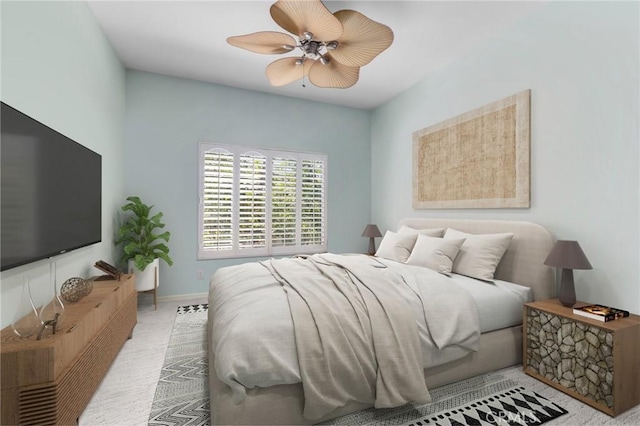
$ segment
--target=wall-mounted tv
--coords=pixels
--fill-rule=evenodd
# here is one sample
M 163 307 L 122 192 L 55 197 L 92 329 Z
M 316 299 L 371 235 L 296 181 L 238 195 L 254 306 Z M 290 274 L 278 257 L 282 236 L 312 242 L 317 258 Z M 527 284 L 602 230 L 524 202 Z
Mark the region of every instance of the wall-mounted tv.
M 1 133 L 0 150 L 1 177 L 0 211 L 1 232 L 0 237 L 1 271 L 53 256 L 101 241 L 101 189 L 102 185 L 101 156 L 89 149 L 10 106 L 2 102 L 0 120 Z

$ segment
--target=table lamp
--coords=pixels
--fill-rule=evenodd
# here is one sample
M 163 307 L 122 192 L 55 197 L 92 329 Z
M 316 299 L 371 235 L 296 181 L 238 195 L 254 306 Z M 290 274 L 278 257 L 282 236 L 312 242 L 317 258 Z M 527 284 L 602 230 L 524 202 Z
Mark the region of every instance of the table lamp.
M 380 231 L 377 226 L 378 225 L 372 224 L 368 224 L 365 228 L 362 234 L 363 237 L 370 237 L 368 252 L 369 255 L 374 255 L 376 251 L 375 244 L 375 237 L 381 237 L 382 235 Z
M 576 296 L 574 286 L 573 269 L 593 269 L 586 256 L 577 241 L 558 240 L 555 244 L 544 263 L 546 265 L 562 268 L 560 287 L 558 297 L 563 306 L 572 307 L 576 302 Z

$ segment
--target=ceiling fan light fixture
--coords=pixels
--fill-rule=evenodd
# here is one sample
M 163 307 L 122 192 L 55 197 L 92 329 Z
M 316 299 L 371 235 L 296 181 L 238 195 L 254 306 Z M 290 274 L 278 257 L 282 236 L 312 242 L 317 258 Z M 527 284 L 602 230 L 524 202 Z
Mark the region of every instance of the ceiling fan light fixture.
M 328 43 L 325 46 L 327 50 L 335 50 L 337 47 L 338 49 L 339 44 L 337 41 L 332 41 Z
M 310 82 L 319 87 L 346 88 L 353 86 L 358 80 L 360 67 L 364 66 L 389 47 L 393 41 L 393 32 L 389 27 L 368 18 L 359 12 L 351 10 L 342 10 L 332 13 L 325 7 L 321 0 L 277 0 L 270 8 L 271 17 L 281 27 L 296 36 L 298 42 L 288 34 L 269 31 L 227 38 L 228 44 L 258 53 L 275 54 L 288 53 L 298 48 L 303 52 L 301 57 L 291 57 L 275 61 L 267 66 L 266 74 L 271 84 L 275 86 L 285 85 L 308 75 Z M 301 73 L 299 65 L 304 65 Z M 312 60 L 309 64 L 305 63 L 308 59 Z

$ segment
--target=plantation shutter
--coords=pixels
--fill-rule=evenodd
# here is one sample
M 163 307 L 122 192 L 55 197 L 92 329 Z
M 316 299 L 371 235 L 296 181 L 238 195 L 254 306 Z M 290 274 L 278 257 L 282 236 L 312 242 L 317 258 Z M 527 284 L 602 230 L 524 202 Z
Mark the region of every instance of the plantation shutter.
M 325 162 L 320 160 L 306 160 L 302 159 L 302 166 L 301 191 L 301 245 L 305 246 L 309 245 L 316 246 L 323 245 L 326 239 L 325 230 Z
M 239 173 L 239 210 L 238 239 L 239 249 L 257 248 L 266 247 L 266 200 L 267 196 L 266 191 L 267 186 L 266 181 L 266 157 L 258 153 L 251 152 L 240 156 Z
M 200 143 L 200 180 L 199 237 L 198 259 L 280 255 L 322 252 L 327 250 L 326 205 L 326 155 L 320 154 L 257 149 L 228 145 Z
M 234 154 L 221 149 L 214 149 L 204 153 L 204 183 L 202 213 L 202 245 L 204 249 L 221 251 L 232 250 L 232 229 L 234 190 Z
M 297 161 L 294 159 L 289 159 L 274 157 L 272 161 L 271 202 L 271 243 L 273 247 L 296 246 L 297 208 Z

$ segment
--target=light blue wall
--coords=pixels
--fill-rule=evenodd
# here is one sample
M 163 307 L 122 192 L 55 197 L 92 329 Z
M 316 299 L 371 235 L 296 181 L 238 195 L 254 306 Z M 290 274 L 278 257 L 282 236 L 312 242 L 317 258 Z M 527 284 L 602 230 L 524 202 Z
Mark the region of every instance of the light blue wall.
M 639 74 L 639 2 L 549 2 L 533 15 L 484 48 L 430 77 L 372 113 L 372 219 L 383 229 L 394 229 L 401 218 L 411 216 L 433 216 L 527 220 L 542 224 L 552 231 L 558 239 L 577 239 L 594 267 L 592 271 L 575 271 L 577 297 L 582 300 L 613 305 L 640 313 L 639 238 Z M 526 89 L 531 89 L 531 208 L 503 210 L 412 210 L 412 132 Z
M 1 99 L 103 155 L 103 243 L 56 258 L 59 279 L 97 274 L 91 266 L 96 259 L 114 260 L 113 233 L 118 208 L 129 194 L 138 194 L 164 212 L 168 229 L 173 233 L 171 244 L 175 267 L 162 266 L 161 296 L 206 292 L 207 280 L 197 281 L 196 272 L 201 269 L 208 278 L 219 266 L 251 260 L 197 261 L 197 148 L 198 140 L 325 152 L 329 153 L 329 249 L 336 252 L 365 251 L 367 242 L 359 233 L 371 217 L 383 229 L 394 228 L 401 217 L 420 215 L 533 220 L 546 226 L 559 238 L 578 239 L 596 269 L 575 272 L 578 298 L 640 311 L 639 246 L 639 200 L 638 97 L 639 3 L 551 3 L 491 44 L 427 79 L 372 113 L 133 71 L 126 74 L 126 119 L 125 115 L 125 73 L 84 2 L 1 2 L 2 35 Z M 519 210 L 413 210 L 411 206 L 411 132 L 528 88 L 532 89 L 532 208 Z M 2 327 L 10 322 L 22 275 L 29 272 L 38 294 L 48 283 L 48 262 L 44 261 L 2 273 Z
M 114 258 L 113 239 L 114 232 L 113 219 L 124 193 L 123 159 L 124 155 L 123 137 L 125 90 L 125 71 L 97 24 L 85 2 L 15 2 L 1 1 L 1 97 L 4 102 L 18 109 L 102 155 L 102 243 L 56 257 L 58 287 L 68 278 L 75 276 L 87 277 L 101 272 L 91 266 L 100 258 L 109 261 Z M 10 324 L 20 293 L 22 278 L 27 273 L 30 277 L 36 302 L 41 302 L 49 287 L 49 261 L 43 261 L 1 272 L 2 327 Z
M 166 227 L 172 234 L 170 248 L 174 266 L 170 267 L 161 261 L 159 295 L 166 296 L 208 292 L 208 278 L 221 266 L 240 263 L 256 259 L 197 260 L 198 146 L 199 141 L 328 153 L 328 236 L 329 250 L 334 252 L 365 251 L 368 243 L 360 235 L 370 217 L 370 112 L 362 110 L 336 106 L 135 71 L 127 71 L 127 90 L 125 180 L 127 195 L 139 195 L 145 203 L 156 205 L 154 212 L 163 211 Z M 197 270 L 204 271 L 205 280 L 197 280 Z

